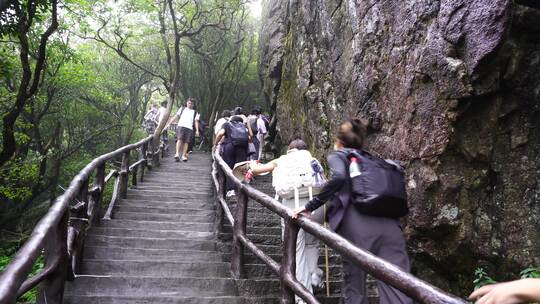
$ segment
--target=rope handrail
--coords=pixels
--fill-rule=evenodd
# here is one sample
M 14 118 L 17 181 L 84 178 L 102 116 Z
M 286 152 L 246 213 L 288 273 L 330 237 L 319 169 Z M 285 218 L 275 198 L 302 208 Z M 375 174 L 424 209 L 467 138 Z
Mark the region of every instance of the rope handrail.
M 219 154 L 219 148 L 213 154 L 215 170 L 213 170 L 214 180 L 216 184 L 217 194 L 221 207 L 227 210 L 225 214 L 232 214 L 226 204 L 222 203 L 225 178 L 230 178 L 238 188 L 238 200 L 234 219 L 229 221 L 233 226 L 233 255 L 231 259 L 231 271 L 235 277 L 240 278 L 242 274 L 243 247 L 246 247 L 271 268 L 275 273 L 279 275 L 284 289 L 282 293 L 282 303 L 294 303 L 294 294 L 298 295 L 309 303 L 320 303 L 295 277 L 296 236 L 300 227 L 342 255 L 374 277 L 398 289 L 412 298 L 422 303 L 428 303 L 463 304 L 467 302 L 436 287 L 400 269 L 396 266 L 354 245 L 336 233 L 324 227 L 307 217 L 302 216 L 297 219 L 292 219 L 293 211 L 283 205 L 273 198 L 250 186 L 233 175 L 231 170 Z M 284 256 L 282 262 L 278 264 L 259 249 L 247 236 L 246 230 L 247 202 L 248 197 L 253 199 L 285 220 L 284 247 Z
M 69 186 L 62 195 L 56 198 L 45 215 L 39 220 L 28 239 L 16 253 L 11 261 L 0 274 L 0 303 L 15 303 L 16 299 L 24 293 L 38 284 L 42 283 L 36 303 L 60 303 L 63 296 L 63 288 L 65 280 L 74 279 L 75 273 L 78 263 L 79 255 L 85 232 L 93 222 L 98 220 L 100 206 L 106 183 L 113 178 L 121 181 L 116 183 L 115 191 L 119 191 L 122 198 L 126 195 L 129 173 L 133 173 L 133 181 L 136 182 L 137 168 L 141 166 L 140 175 L 141 182 L 144 175 L 144 167 L 151 169 L 151 165 L 159 165 L 159 159 L 164 150 L 162 144 L 155 150 L 153 142 L 154 135 L 151 135 L 135 143 L 124 146 L 95 158 L 81 170 L 71 181 Z M 45 265 L 43 270 L 27 280 L 27 278 L 36 260 L 43 250 L 45 258 Z M 105 168 L 107 161 L 112 160 L 122 155 L 122 168 L 118 170 L 113 170 L 105 177 Z M 139 160 L 129 167 L 130 152 L 137 149 L 142 152 Z M 95 170 L 96 174 L 93 188 L 89 189 L 89 180 Z M 70 208 L 70 204 L 75 201 L 79 202 L 75 208 Z

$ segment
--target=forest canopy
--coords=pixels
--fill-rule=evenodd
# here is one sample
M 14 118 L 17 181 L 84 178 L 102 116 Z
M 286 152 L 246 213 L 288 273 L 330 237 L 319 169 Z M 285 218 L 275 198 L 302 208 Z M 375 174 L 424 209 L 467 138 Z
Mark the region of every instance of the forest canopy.
M 143 117 L 150 104 L 167 101 L 167 109 L 172 112 L 189 97 L 197 99 L 197 108 L 203 119 L 211 124 L 221 110 L 239 105 L 248 108 L 261 103 L 257 73 L 258 22 L 249 11 L 249 1 L 233 0 L 133 0 L 111 1 L 75 0 L 1 1 L 0 6 L 0 110 L 2 129 L 0 138 L 0 226 L 1 244 L 9 239 L 18 242 L 53 198 L 59 195 L 77 171 L 96 156 L 146 136 L 142 127 Z

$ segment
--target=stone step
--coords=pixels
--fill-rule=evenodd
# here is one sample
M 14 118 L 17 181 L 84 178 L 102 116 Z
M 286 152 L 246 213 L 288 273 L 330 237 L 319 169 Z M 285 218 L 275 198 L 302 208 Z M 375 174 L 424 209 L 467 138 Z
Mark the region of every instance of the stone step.
M 244 271 L 247 278 L 259 278 L 268 277 L 272 278 L 276 276 L 271 269 L 265 264 L 260 261 L 256 263 L 248 263 L 244 264 Z M 341 265 L 334 265 L 330 264 L 328 268 L 333 281 L 341 281 Z M 324 273 L 325 269 L 324 264 L 319 264 L 318 266 Z M 322 258 L 322 263 L 324 260 Z M 322 277 L 325 278 L 325 276 Z
M 146 180 L 135 187 L 130 188 L 130 190 L 144 190 L 149 191 L 147 190 L 157 191 L 161 190 L 168 189 L 168 191 L 180 191 L 186 188 L 186 184 L 184 183 L 172 184 L 171 182 L 163 183 L 154 182 L 151 180 L 144 179 Z M 212 186 L 202 186 L 198 185 L 196 189 L 199 191 L 205 191 L 212 192 L 215 188 Z
M 203 240 L 211 240 L 215 238 L 215 233 L 210 231 L 200 231 L 192 230 L 188 231 L 176 230 L 161 230 L 143 229 L 121 228 L 94 227 L 89 231 L 89 235 L 117 236 L 118 237 L 132 237 L 155 238 L 184 238 L 193 239 L 197 238 Z
M 184 208 L 177 206 L 168 208 L 166 207 L 153 207 L 145 206 L 141 204 L 137 205 L 131 204 L 126 204 L 122 203 L 124 204 L 120 204 L 114 208 L 114 212 L 129 212 L 142 213 L 165 214 L 179 214 L 177 215 L 185 214 L 207 215 L 206 216 L 212 215 L 216 212 L 214 210 L 209 208 L 205 209 L 202 209 L 195 205 L 190 208 Z
M 266 234 L 252 234 L 248 233 L 248 239 L 249 239 L 256 244 L 271 245 L 282 245 L 281 233 L 279 234 L 270 235 Z M 232 240 L 232 234 L 230 233 L 220 233 L 220 235 L 218 236 L 221 241 L 227 242 L 231 242 Z
M 182 196 L 186 195 L 201 196 L 205 196 L 209 195 L 208 190 L 193 188 L 189 188 L 186 186 L 180 187 L 176 189 L 169 186 L 164 186 L 163 188 L 158 190 L 154 189 L 147 189 L 133 188 L 129 189 L 129 194 L 134 194 L 132 195 L 138 194 L 143 195 L 148 194 L 152 195 L 157 194 L 155 195 L 172 196 Z
M 161 222 L 159 221 L 170 222 L 176 222 L 188 221 L 204 223 L 210 223 L 214 221 L 215 215 L 211 214 L 210 215 L 188 214 L 161 214 L 153 213 L 131 212 L 123 212 L 117 211 L 112 214 L 113 219 L 130 220 L 152 221 Z
M 201 194 L 185 194 L 180 193 L 176 194 L 171 194 L 149 193 L 143 193 L 145 194 L 137 193 L 133 193 L 132 191 L 128 191 L 126 199 L 131 199 L 147 200 L 158 201 L 163 201 L 167 202 L 181 200 L 188 200 L 192 202 L 208 202 L 211 197 L 212 199 L 213 193 Z
M 276 274 L 271 277 L 259 279 L 242 279 L 235 281 L 237 282 L 238 290 L 242 296 L 249 296 L 279 294 L 281 289 L 279 280 Z M 330 281 L 330 289 L 337 292 L 341 290 L 341 281 Z
M 161 230 L 170 230 L 193 231 L 213 231 L 214 223 L 208 222 L 204 222 L 186 221 L 182 222 L 170 221 L 146 221 L 140 220 L 118 219 L 113 219 L 111 220 L 101 220 L 97 227 L 104 228 L 121 228 L 138 229 Z
M 65 294 L 70 295 L 90 295 L 131 296 L 166 296 L 170 297 L 175 296 L 183 297 L 190 296 L 190 297 L 236 295 L 237 291 L 234 280 L 230 278 L 220 278 L 208 277 L 204 278 L 186 277 L 167 277 L 135 276 L 87 276 L 83 275 L 77 277 L 74 281 L 67 284 Z
M 208 179 L 200 183 L 199 182 L 187 181 L 186 178 L 182 180 L 176 180 L 178 179 L 168 177 L 164 178 L 158 175 L 154 176 L 150 175 L 149 176 L 145 176 L 144 181 L 137 184 L 137 189 L 152 188 L 157 188 L 161 189 L 165 188 L 172 189 L 179 189 L 186 188 L 187 185 L 195 185 L 196 189 L 201 190 L 211 190 L 215 189 L 211 179 Z
M 192 208 L 201 209 L 214 210 L 215 206 L 216 206 L 212 199 L 205 200 L 197 200 L 195 201 L 191 199 L 172 199 L 169 201 L 155 201 L 143 199 L 123 199 L 118 202 L 118 206 L 137 206 L 163 208 Z
M 177 261 L 179 262 L 171 261 L 137 260 L 94 260 L 88 259 L 82 262 L 81 274 L 94 275 L 131 275 L 163 277 L 174 277 L 180 275 L 183 277 L 209 277 L 230 278 L 229 268 L 231 264 L 223 262 L 215 262 Z
M 254 234 L 273 235 L 281 236 L 281 229 L 279 225 L 271 227 L 250 226 L 247 226 L 246 229 L 248 235 Z M 221 231 L 225 234 L 224 235 L 233 233 L 232 232 L 232 226 L 226 222 L 225 223 L 222 227 Z
M 191 171 L 179 172 L 167 172 L 161 171 L 157 173 L 153 174 L 148 174 L 145 178 L 146 181 L 158 181 L 166 183 L 170 185 L 173 184 L 181 186 L 186 185 L 191 185 L 208 187 L 208 186 L 212 185 L 212 178 L 209 172 L 203 172 L 199 170 L 189 170 Z
M 75 296 L 69 295 L 64 298 L 64 303 L 69 304 L 103 304 L 107 303 L 114 304 L 150 304 L 154 303 L 167 304 L 279 304 L 279 298 L 277 295 L 264 297 L 250 297 L 228 296 L 200 297 L 170 296 L 128 296 L 104 295 L 106 296 L 95 295 Z M 322 297 L 324 304 L 337 304 L 339 302 L 330 297 L 329 301 Z
M 104 260 L 108 259 L 117 260 L 134 260 L 145 259 L 155 261 L 167 261 L 176 262 L 180 261 L 185 262 L 189 261 L 198 262 L 206 261 L 211 262 L 215 262 L 226 261 L 224 255 L 224 254 L 214 251 L 186 250 L 151 248 L 134 248 L 114 247 L 96 246 L 86 245 L 83 255 L 83 259 L 91 259 Z
M 172 168 L 167 168 L 160 170 L 151 172 L 147 175 L 148 179 L 164 180 L 176 183 L 187 183 L 205 185 L 210 185 L 212 180 L 210 170 L 204 171 L 197 169 L 180 168 L 176 171 Z M 201 184 L 196 182 L 201 181 Z
M 207 251 L 216 250 L 217 246 L 215 241 L 193 239 L 181 238 L 153 238 L 131 237 L 121 237 L 111 236 L 95 235 L 89 234 L 86 239 L 86 245 L 91 246 L 111 247 L 120 248 L 142 248 L 165 249 L 188 250 L 200 250 Z

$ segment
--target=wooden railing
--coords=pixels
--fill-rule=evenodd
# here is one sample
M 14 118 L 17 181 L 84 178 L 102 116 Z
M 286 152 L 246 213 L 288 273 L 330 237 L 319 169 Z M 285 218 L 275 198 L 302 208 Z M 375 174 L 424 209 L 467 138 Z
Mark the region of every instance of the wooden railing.
M 442 303 L 463 304 L 467 302 L 440 289 L 401 270 L 394 265 L 362 249 L 355 246 L 344 238 L 306 217 L 292 218 L 292 210 L 285 207 L 276 200 L 263 193 L 234 177 L 231 170 L 221 157 L 217 151 L 213 155 L 214 162 L 212 174 L 220 207 L 233 228 L 231 272 L 235 278 L 244 278 L 244 248 L 248 249 L 269 267 L 279 277 L 282 289 L 281 298 L 281 303 L 295 303 L 295 294 L 311 304 L 319 303 L 315 296 L 304 287 L 295 277 L 296 241 L 299 229 L 301 228 L 308 232 L 374 277 L 400 290 L 418 302 L 431 304 Z M 280 264 L 261 251 L 248 237 L 246 231 L 248 198 L 251 198 L 283 218 L 285 223 L 283 242 L 283 256 Z M 237 203 L 233 216 L 226 203 L 224 196 L 224 190 L 226 177 L 232 179 L 237 187 Z
M 104 219 L 110 219 L 112 210 L 118 198 L 126 198 L 130 173 L 133 185 L 143 180 L 146 167 L 150 169 L 154 166 L 159 166 L 160 159 L 166 148 L 161 143 L 158 148 L 153 146 L 152 135 L 134 144 L 124 146 L 114 151 L 95 158 L 74 177 L 69 186 L 61 196 L 56 199 L 47 212 L 37 224 L 29 238 L 0 275 L 0 304 L 6 304 L 15 303 L 18 297 L 40 284 L 36 303 L 62 303 L 64 286 L 65 281 L 74 279 L 79 270 L 83 245 L 87 230 L 100 219 L 102 201 L 106 184 L 114 178 L 114 185 L 112 197 L 105 214 Z M 42 271 L 27 279 L 36 260 L 42 253 L 46 262 Z M 112 171 L 106 175 L 106 163 L 121 158 L 121 167 Z M 132 151 L 138 152 L 137 161 L 130 165 Z M 95 171 L 93 183 L 90 187 L 90 180 Z

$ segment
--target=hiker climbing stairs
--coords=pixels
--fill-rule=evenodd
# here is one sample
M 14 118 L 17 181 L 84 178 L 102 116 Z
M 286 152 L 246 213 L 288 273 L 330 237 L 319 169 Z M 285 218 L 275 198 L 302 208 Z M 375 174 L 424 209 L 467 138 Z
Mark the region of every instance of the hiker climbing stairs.
M 249 200 L 248 207 L 247 234 L 249 239 L 253 241 L 260 248 L 273 259 L 279 262 L 282 256 L 282 246 L 280 217 L 253 200 Z M 244 283 L 239 285 L 239 292 L 264 294 L 269 303 L 279 303 L 280 291 L 279 279 L 268 267 L 253 254 L 245 248 L 245 276 Z M 340 303 L 342 278 L 341 271 L 341 257 L 329 247 L 329 270 L 330 296 L 326 296 L 326 288 L 315 288 L 314 293 L 321 303 L 327 304 Z M 272 178 L 271 174 L 264 176 L 258 176 L 250 185 L 274 198 L 275 193 L 272 187 Z M 224 221 L 221 230 L 220 239 L 226 244 L 230 244 L 232 237 L 232 227 Z M 368 279 L 368 287 L 369 299 L 370 303 L 379 303 L 374 279 Z M 324 244 L 320 245 L 319 268 L 325 271 L 325 259 Z M 226 201 L 233 212 L 236 205 L 235 198 L 231 198 Z M 258 289 L 254 289 L 255 284 L 261 287 Z
M 147 175 L 144 182 L 128 190 L 127 199 L 120 200 L 114 210 L 112 220 L 101 220 L 100 224 L 90 230 L 86 242 L 81 270 L 75 281 L 66 284 L 64 303 L 209 303 L 244 303 L 244 298 L 238 295 L 236 284 L 229 274 L 229 264 L 225 259 L 225 255 L 219 252 L 215 235 L 215 210 L 210 173 L 211 163 L 210 155 L 202 153 L 194 153 L 187 163 L 177 163 L 171 158 L 163 159 L 160 167 L 156 168 Z

